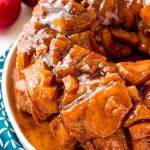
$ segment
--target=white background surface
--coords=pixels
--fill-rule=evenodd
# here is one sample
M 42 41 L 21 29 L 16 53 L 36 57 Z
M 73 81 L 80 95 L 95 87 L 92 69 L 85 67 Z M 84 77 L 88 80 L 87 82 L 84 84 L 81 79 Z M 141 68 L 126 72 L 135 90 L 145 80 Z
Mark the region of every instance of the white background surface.
M 21 12 L 18 18 L 14 24 L 10 27 L 4 30 L 5 31 L 0 31 L 0 56 L 5 50 L 9 49 L 9 48 L 13 42 L 14 42 L 17 37 L 21 32 L 23 28 L 23 25 L 30 19 L 32 12 L 32 8 L 29 7 L 23 4 L 22 3 L 22 7 Z

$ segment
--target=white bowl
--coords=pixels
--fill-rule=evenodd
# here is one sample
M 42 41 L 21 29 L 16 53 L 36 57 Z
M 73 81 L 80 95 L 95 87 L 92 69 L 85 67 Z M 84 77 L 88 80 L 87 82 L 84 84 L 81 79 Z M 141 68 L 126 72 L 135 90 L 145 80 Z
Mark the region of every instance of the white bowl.
M 13 70 L 15 65 L 16 55 L 17 44 L 19 40 L 19 38 L 23 35 L 21 34 L 14 43 L 13 45 L 9 51 L 8 55 L 5 62 L 3 71 L 2 80 L 2 92 L 5 108 L 8 116 L 13 127 L 20 142 L 24 147 L 27 150 L 35 150 L 35 149 L 28 141 L 21 130 L 15 118 L 13 111 L 13 107 L 11 102 L 13 97 L 11 95 L 11 91 L 12 81 L 11 79 L 13 74 Z

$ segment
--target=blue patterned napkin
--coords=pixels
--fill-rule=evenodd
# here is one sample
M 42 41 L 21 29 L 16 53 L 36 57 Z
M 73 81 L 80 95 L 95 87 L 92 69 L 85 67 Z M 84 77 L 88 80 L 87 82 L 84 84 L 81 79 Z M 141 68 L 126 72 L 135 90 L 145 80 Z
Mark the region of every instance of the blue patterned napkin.
M 1 90 L 1 86 L 2 74 L 4 63 L 8 53 L 8 51 L 7 51 L 1 56 L 0 57 L 0 150 L 24 150 L 24 149 L 21 144 L 20 144 L 14 131 L 7 115 L 4 107 L 3 99 Z

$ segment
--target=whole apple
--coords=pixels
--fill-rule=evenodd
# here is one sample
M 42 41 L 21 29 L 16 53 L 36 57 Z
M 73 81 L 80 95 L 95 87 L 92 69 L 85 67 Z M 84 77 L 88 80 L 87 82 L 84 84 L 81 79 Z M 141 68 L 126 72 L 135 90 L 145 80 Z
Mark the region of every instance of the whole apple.
M 2 29 L 8 27 L 13 24 L 19 15 L 21 8 L 21 1 L 19 0 L 0 0 L 0 29 Z
M 23 2 L 32 7 L 34 7 L 38 2 L 38 0 L 22 0 Z

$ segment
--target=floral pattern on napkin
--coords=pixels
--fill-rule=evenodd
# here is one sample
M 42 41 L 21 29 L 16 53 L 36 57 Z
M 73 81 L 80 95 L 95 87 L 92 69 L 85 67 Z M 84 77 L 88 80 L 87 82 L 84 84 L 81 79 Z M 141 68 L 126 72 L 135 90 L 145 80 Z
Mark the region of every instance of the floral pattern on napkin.
M 2 75 L 4 63 L 8 53 L 8 51 L 4 52 L 0 57 L 0 150 L 24 150 L 24 149 L 20 143 L 19 142 L 15 133 L 5 110 L 1 89 L 2 88 L 1 85 Z

